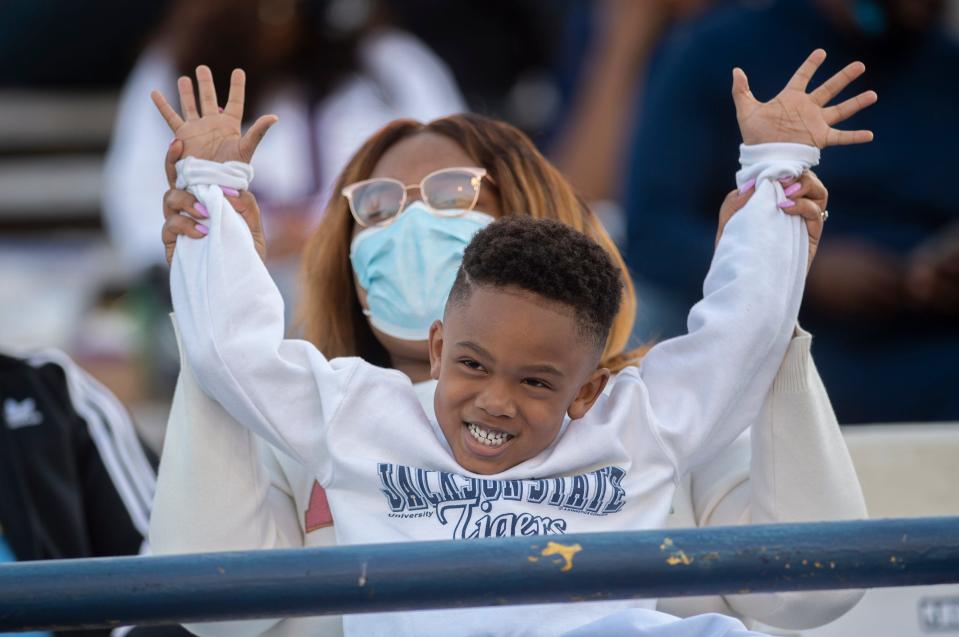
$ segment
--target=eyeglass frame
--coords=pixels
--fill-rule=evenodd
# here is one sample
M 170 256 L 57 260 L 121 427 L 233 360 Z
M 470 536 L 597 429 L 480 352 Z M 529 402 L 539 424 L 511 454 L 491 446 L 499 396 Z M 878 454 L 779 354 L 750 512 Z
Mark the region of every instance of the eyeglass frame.
M 488 179 L 495 187 L 495 182 L 486 169 L 479 167 L 465 167 L 461 166 L 444 168 L 433 171 L 422 178 L 418 184 L 403 184 L 400 180 L 387 177 L 372 178 L 352 183 L 342 188 L 341 195 L 347 199 L 350 212 L 357 224 L 364 228 L 371 227 L 385 227 L 394 222 L 405 210 L 408 199 L 407 193 L 413 189 L 419 189 L 421 194 L 420 200 L 430 213 L 441 217 L 456 218 L 474 209 L 479 197 L 483 178 Z M 441 173 L 454 170 L 463 171 L 471 174 L 475 184 L 475 194 L 470 205 L 457 214 L 444 214 L 442 209 L 435 209 L 423 196 L 423 184 L 432 177 Z M 397 212 L 386 220 L 373 224 L 369 224 L 363 221 L 355 210 L 352 197 L 354 191 L 360 187 L 371 183 L 384 181 L 395 183 L 402 187 L 403 193 Z

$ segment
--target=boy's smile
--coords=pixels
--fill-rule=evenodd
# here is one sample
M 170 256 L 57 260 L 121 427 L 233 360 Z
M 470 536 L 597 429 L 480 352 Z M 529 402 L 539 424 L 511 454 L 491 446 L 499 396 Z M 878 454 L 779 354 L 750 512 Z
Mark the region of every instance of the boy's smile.
M 541 453 L 553 443 L 567 414 L 574 419 L 582 417 L 602 391 L 609 371 L 596 369 L 600 352 L 577 324 L 572 308 L 516 288 L 501 288 L 474 286 L 467 300 L 448 304 L 444 321 L 435 323 L 430 334 L 432 376 L 438 380 L 435 398 L 436 417 L 458 463 L 468 471 L 481 474 L 499 473 Z

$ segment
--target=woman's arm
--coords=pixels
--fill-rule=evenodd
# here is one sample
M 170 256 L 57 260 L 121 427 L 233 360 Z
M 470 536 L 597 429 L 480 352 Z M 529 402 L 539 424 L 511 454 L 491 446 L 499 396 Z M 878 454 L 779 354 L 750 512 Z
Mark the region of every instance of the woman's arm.
M 260 459 L 254 435 L 234 421 L 222 407 L 203 393 L 197 383 L 181 345 L 181 367 L 169 417 L 150 526 L 150 540 L 155 554 L 167 554 L 302 547 L 303 543 L 293 502 L 286 506 L 277 506 L 275 497 L 269 495 L 277 492 Z M 190 625 L 191 631 L 202 637 L 226 636 L 249 637 L 262 634 L 280 620 L 266 619 L 246 622 L 228 622 Z
M 758 421 L 751 428 L 752 459 L 749 474 L 747 506 L 734 492 L 720 499 L 697 487 L 695 474 L 693 490 L 694 505 L 714 501 L 716 505 L 702 511 L 704 518 L 696 518 L 700 526 L 802 522 L 866 518 L 867 513 L 862 491 L 828 396 L 810 353 L 811 335 L 797 328 Z M 862 596 L 862 590 L 726 596 L 726 600 L 737 613 L 775 627 L 794 630 L 808 629 L 830 622 L 849 610 Z M 748 488 L 743 483 L 736 490 Z

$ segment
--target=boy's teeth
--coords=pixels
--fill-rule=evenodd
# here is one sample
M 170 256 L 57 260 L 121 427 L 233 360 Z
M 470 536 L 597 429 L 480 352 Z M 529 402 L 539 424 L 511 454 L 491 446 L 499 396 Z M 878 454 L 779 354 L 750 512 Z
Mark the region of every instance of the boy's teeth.
M 488 446 L 495 447 L 501 445 L 513 436 L 509 434 L 500 432 L 494 432 L 473 423 L 469 423 L 468 428 L 471 435 L 478 441 Z

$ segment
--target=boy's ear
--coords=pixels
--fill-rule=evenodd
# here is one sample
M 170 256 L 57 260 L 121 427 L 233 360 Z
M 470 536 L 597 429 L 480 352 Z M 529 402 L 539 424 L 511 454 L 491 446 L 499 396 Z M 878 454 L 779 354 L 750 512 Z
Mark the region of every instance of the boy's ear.
M 435 380 L 439 379 L 443 346 L 443 325 L 440 320 L 436 320 L 431 325 L 428 338 L 430 365 L 430 377 Z
M 571 420 L 575 420 L 583 417 L 589 410 L 602 393 L 610 377 L 610 371 L 606 368 L 599 368 L 594 371 L 580 388 L 575 397 L 567 412 Z

